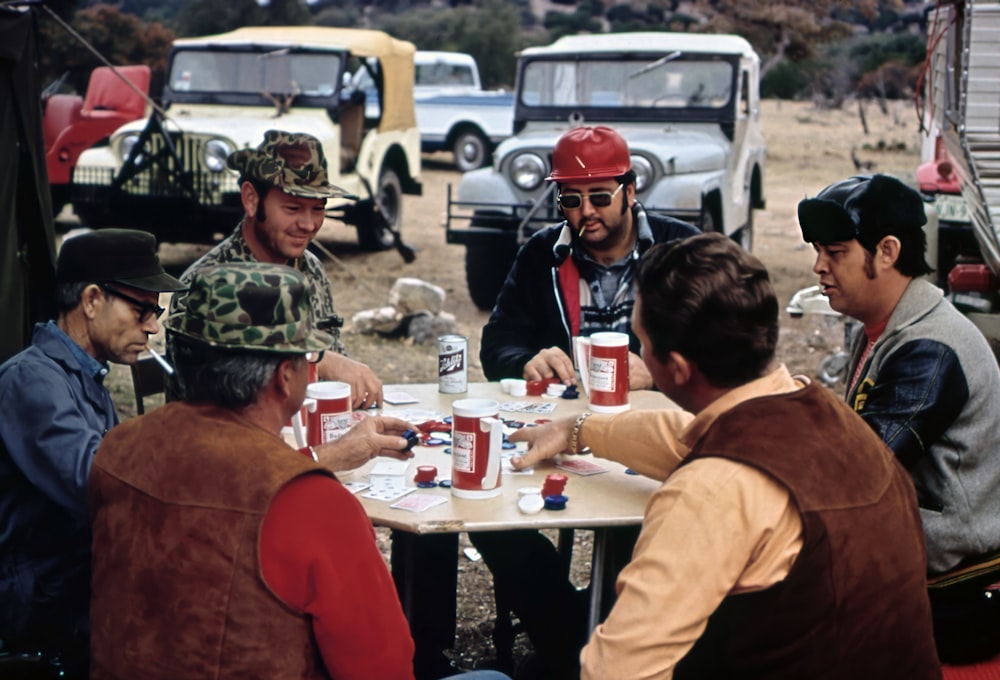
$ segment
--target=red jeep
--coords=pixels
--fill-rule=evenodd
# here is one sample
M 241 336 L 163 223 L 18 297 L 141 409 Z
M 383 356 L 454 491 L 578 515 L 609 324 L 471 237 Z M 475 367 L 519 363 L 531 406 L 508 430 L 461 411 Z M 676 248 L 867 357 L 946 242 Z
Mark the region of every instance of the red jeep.
M 91 74 L 85 96 L 58 94 L 50 96 L 45 103 L 43 126 L 47 168 L 52 196 L 53 210 L 56 216 L 69 200 L 72 173 L 79 156 L 84 150 L 106 140 L 110 134 L 125 123 L 145 117 L 146 100 L 125 83 L 109 67 L 98 67 Z M 119 66 L 116 70 L 144 94 L 148 94 L 151 70 L 146 65 Z

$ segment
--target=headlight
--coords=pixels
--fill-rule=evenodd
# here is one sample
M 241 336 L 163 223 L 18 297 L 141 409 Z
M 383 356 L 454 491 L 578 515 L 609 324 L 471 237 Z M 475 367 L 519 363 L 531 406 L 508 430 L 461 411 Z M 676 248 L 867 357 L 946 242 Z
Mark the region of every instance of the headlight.
M 204 144 L 202 152 L 202 159 L 204 167 L 211 172 L 218 173 L 222 171 L 226 168 L 226 160 L 233 150 L 232 146 L 228 143 L 220 139 L 212 139 Z
M 653 179 L 653 169 L 652 165 L 645 157 L 639 156 L 631 156 L 632 168 L 636 175 L 636 192 L 641 192 L 649 187 Z
M 545 161 L 535 153 L 524 153 L 514 158 L 511 163 L 510 174 L 512 182 L 521 190 L 528 191 L 536 189 L 542 182 L 546 173 Z
M 134 147 L 139 141 L 139 134 L 129 134 L 124 137 L 120 143 L 120 151 L 123 161 L 127 160 L 131 153 Z

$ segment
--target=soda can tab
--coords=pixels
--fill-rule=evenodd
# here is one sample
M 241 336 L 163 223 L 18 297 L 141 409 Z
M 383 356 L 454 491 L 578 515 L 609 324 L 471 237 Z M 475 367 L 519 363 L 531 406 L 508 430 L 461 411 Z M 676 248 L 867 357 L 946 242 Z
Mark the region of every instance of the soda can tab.
M 438 338 L 439 348 L 439 392 L 449 394 L 458 394 L 467 392 L 468 388 L 468 343 L 466 337 L 458 335 L 445 335 Z

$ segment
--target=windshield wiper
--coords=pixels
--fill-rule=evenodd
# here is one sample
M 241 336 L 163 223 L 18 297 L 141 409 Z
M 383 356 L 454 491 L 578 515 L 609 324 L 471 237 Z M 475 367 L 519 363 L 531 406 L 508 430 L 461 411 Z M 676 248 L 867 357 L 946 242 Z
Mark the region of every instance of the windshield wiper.
M 634 78 L 660 67 L 682 56 L 682 52 L 678 50 L 664 56 L 646 65 L 634 73 L 629 75 L 630 79 Z

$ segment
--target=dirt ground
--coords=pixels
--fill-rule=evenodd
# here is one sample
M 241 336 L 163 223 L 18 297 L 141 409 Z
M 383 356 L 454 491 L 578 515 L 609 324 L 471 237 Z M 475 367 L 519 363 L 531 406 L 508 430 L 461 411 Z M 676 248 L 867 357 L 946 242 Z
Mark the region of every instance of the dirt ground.
M 764 178 L 767 209 L 756 213 L 753 251 L 769 269 L 783 306 L 795 291 L 817 282 L 811 272 L 813 250 L 801 242 L 795 215 L 798 200 L 813 195 L 828 184 L 857 173 L 851 150 L 868 169 L 892 174 L 912 185 L 920 153 L 917 119 L 911 102 L 891 102 L 886 114 L 873 104 L 864 107 L 869 131 L 863 131 L 856 102 L 842 110 L 821 110 L 808 103 L 765 101 L 761 111 L 768 148 Z M 319 239 L 337 260 L 324 259 L 335 289 L 337 311 L 348 319 L 343 338 L 352 356 L 371 365 L 386 384 L 436 381 L 436 345 L 357 334 L 348 320 L 358 311 L 386 305 L 390 287 L 399 276 L 419 277 L 446 290 L 445 311 L 455 314 L 461 333 L 469 337 L 470 381 L 483 379 L 478 359 L 479 334 L 489 315 L 473 306 L 464 281 L 464 248 L 443 242 L 447 184 L 457 185 L 461 175 L 450 167 L 448 154 L 424 157 L 423 196 L 404 198 L 403 239 L 418 250 L 416 262 L 405 265 L 395 251 L 362 254 L 357 247 L 353 229 L 338 223 L 327 224 Z M 492 583 L 485 566 L 462 555 L 460 561 L 459 634 L 454 657 L 461 668 L 488 667 L 494 654 L 490 639 L 493 617 Z M 844 335 L 840 321 L 816 315 L 795 319 L 783 313 L 779 357 L 795 372 L 814 376 L 821 357 L 840 349 Z M 205 248 L 186 245 L 164 244 L 160 253 L 166 265 L 178 274 Z M 573 571 L 577 583 L 585 586 L 589 569 L 589 536 L 579 531 Z M 111 383 L 124 417 L 135 413 L 126 372 L 117 368 Z M 379 530 L 380 541 L 388 556 L 387 534 Z M 517 648 L 518 656 L 527 650 L 522 635 Z

